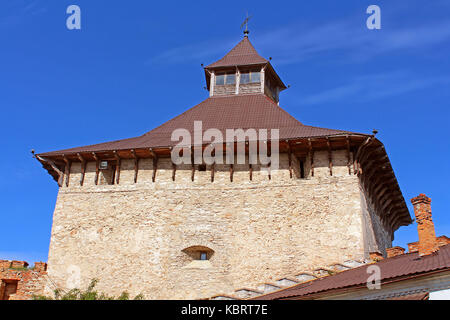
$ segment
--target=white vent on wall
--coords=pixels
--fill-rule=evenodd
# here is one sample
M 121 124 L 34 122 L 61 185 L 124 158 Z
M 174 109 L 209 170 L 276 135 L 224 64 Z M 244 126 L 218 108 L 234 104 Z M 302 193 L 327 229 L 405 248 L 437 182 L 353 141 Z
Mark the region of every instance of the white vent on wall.
M 100 170 L 104 170 L 108 169 L 108 161 L 101 161 L 99 166 Z

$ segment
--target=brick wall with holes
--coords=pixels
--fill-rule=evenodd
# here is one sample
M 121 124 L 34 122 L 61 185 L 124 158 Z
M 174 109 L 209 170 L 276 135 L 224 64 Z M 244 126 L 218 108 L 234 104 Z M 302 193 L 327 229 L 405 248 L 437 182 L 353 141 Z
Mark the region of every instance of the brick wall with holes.
M 43 294 L 46 281 L 47 269 L 47 264 L 42 262 L 36 262 L 33 268 L 29 268 L 27 262 L 23 261 L 18 261 L 0 260 L 0 300 L 31 300 L 34 295 L 41 295 Z

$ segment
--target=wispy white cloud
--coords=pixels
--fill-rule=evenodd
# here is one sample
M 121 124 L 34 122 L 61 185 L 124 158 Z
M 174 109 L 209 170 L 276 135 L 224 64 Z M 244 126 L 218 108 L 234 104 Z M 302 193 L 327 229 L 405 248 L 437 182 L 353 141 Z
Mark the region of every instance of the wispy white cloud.
M 310 95 L 300 99 L 300 103 L 307 105 L 311 105 L 334 102 L 344 101 L 359 102 L 365 102 L 403 94 L 426 88 L 435 85 L 450 85 L 450 76 L 421 77 L 405 71 L 396 71 L 396 72 L 381 74 L 374 74 L 362 76 L 357 76 L 352 79 L 346 84 L 325 90 L 321 92 Z
M 221 41 L 213 40 L 195 44 L 183 45 L 170 49 L 158 54 L 146 61 L 146 64 L 165 64 L 182 63 L 190 61 L 195 61 L 207 63 L 209 61 L 206 61 L 208 57 L 216 56 L 222 54 L 233 47 L 236 43 L 230 40 Z
M 351 17 L 327 22 L 306 22 L 290 24 L 265 33 L 261 32 L 255 35 L 252 40 L 261 52 L 269 52 L 273 54 L 277 65 L 296 63 L 315 58 L 321 58 L 326 54 L 340 54 L 339 57 L 345 57 L 346 62 L 364 61 L 380 55 L 414 49 L 412 52 L 431 50 L 436 46 L 445 42 L 450 42 L 450 20 L 433 21 L 428 23 L 417 21 L 411 21 L 411 23 L 395 24 L 398 19 L 391 12 L 391 15 L 383 15 L 384 24 L 381 30 L 368 30 L 365 26 L 364 16 Z M 224 53 L 237 43 L 234 41 L 221 41 L 213 40 L 202 43 L 191 44 L 170 49 L 151 58 L 148 62 L 167 63 L 176 63 L 197 60 L 211 60 Z M 403 11 L 394 14 L 405 15 Z
M 47 12 L 47 8 L 40 5 L 38 0 L 13 0 L 7 2 L 7 1 L 0 3 L 0 27 L 13 27 L 18 25 L 26 21 L 27 17 L 41 14 Z
M 419 25 L 415 24 L 402 27 L 393 26 L 377 31 L 369 30 L 348 20 L 349 21 L 336 21 L 323 25 L 306 27 L 302 25 L 293 25 L 273 31 L 255 39 L 264 51 L 276 53 L 277 64 L 290 64 L 314 58 L 321 58 L 323 54 L 335 54 L 344 53 L 349 62 L 354 62 L 360 60 L 366 60 L 380 55 L 397 51 L 400 52 L 411 49 L 418 50 L 431 50 L 437 45 L 450 41 L 450 20 L 438 22 L 428 25 Z

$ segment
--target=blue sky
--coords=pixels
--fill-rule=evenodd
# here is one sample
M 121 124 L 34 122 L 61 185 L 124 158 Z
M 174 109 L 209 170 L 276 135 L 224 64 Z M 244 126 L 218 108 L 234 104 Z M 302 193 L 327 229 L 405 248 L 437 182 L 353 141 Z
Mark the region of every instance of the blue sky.
M 282 1 L 228 1 L 226 7 L 215 1 L 137 1 L 63 0 L 11 0 L 0 2 L 0 106 L 2 111 L 0 173 L 0 209 L 1 215 L 0 258 L 23 259 L 32 262 L 47 259 L 53 211 L 57 194 L 57 185 L 30 153 L 31 148 L 41 152 L 130 137 L 140 135 L 205 99 L 207 95 L 201 63 L 208 64 L 220 58 L 242 38 L 241 23 L 247 10 L 252 17 L 250 24 L 250 39 L 263 57 L 273 57 L 272 62 L 284 82 L 292 86 L 280 96 L 282 107 L 305 124 L 368 133 L 375 128 L 379 130 L 378 137 L 385 145 L 412 216 L 413 212 L 409 199 L 423 192 L 430 196 L 437 235 L 450 235 L 449 183 L 450 179 L 449 107 L 450 95 L 450 1 L 394 1 Z M 71 3 L 81 6 L 82 30 L 69 31 L 66 27 L 66 9 Z M 371 3 L 381 6 L 382 30 L 366 29 L 366 9 Z M 412 225 L 396 231 L 394 245 L 402 245 L 417 240 L 416 226 Z

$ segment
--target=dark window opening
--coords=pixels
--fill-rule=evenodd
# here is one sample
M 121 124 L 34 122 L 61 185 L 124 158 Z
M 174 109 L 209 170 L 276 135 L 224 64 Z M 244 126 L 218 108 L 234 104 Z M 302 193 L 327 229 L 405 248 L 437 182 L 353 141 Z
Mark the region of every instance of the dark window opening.
M 207 260 L 207 256 L 208 258 L 207 253 L 208 252 L 200 252 L 200 259 L 198 260 Z
M 9 300 L 11 295 L 16 294 L 17 290 L 18 282 L 18 280 L 3 280 L 1 283 L 0 294 L 1 292 L 0 300 Z
M 304 161 L 302 160 L 300 160 L 300 178 L 303 179 L 305 178 Z
M 181 250 L 185 253 L 190 256 L 191 259 L 195 261 L 202 260 L 202 261 L 209 260 L 210 260 L 214 253 L 215 252 L 211 249 L 207 247 L 203 246 L 192 246 Z

